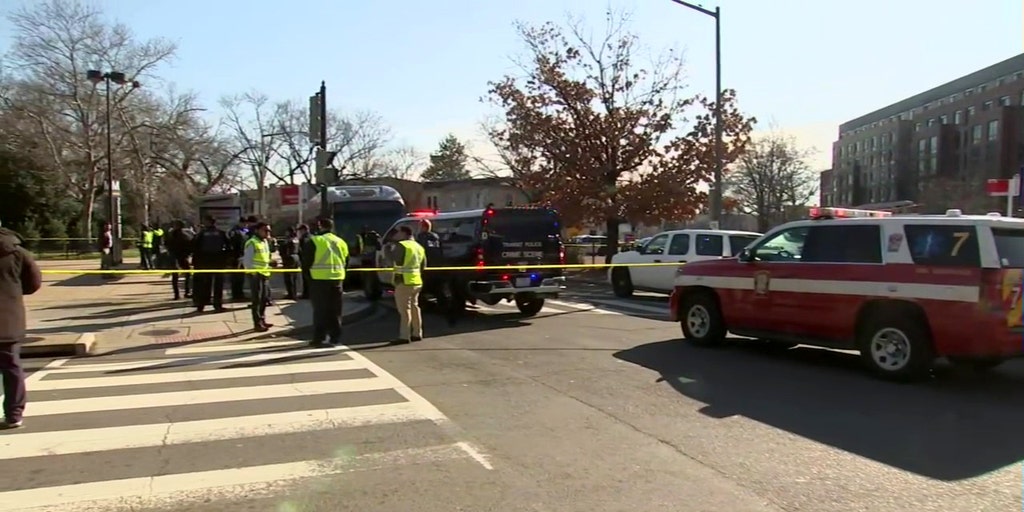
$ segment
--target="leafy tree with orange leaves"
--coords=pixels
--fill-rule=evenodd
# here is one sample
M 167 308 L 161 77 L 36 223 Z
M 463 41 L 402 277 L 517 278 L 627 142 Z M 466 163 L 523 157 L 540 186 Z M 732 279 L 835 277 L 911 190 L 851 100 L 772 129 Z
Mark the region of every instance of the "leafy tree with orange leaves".
M 517 22 L 516 27 L 528 50 L 521 67 L 527 74 L 521 77 L 508 76 L 490 84 L 488 99 L 504 111 L 502 122 L 488 128 L 488 134 L 519 185 L 559 208 L 567 226 L 583 222 L 605 222 L 610 240 L 617 240 L 620 221 L 648 222 L 689 217 L 702 211 L 708 196 L 697 188 L 700 183 L 709 182 L 715 165 L 713 102 L 700 96 L 687 97 L 683 94 L 681 58 L 670 50 L 646 68 L 634 62 L 642 49 L 636 36 L 626 30 L 628 16 L 609 13 L 604 37 L 593 41 L 580 22 L 571 19 L 565 29 L 550 22 L 536 27 Z M 745 116 L 736 108 L 734 90 L 723 93 L 724 157 L 727 163 L 735 159 L 748 142 L 754 119 Z M 700 110 L 689 122 L 683 116 L 691 108 Z

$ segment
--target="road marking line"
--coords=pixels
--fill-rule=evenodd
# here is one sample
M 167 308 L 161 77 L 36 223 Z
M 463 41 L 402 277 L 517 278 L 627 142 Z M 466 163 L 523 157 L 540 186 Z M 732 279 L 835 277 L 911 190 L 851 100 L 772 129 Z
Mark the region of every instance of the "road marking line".
M 224 368 L 175 373 L 154 373 L 138 375 L 125 375 L 47 380 L 42 380 L 34 384 L 32 391 L 53 391 L 60 390 L 159 384 L 182 382 L 194 382 L 223 379 L 243 378 L 340 371 L 363 369 L 359 362 L 349 360 L 343 361 L 312 362 L 237 368 Z
M 353 427 L 423 421 L 443 422 L 448 420 L 436 410 L 413 402 L 397 403 L 233 417 L 173 423 L 166 423 L 32 433 L 28 432 L 13 436 L 0 436 L 0 460 L 42 456 L 61 455 L 206 442 Z
M 51 361 L 25 378 L 26 387 L 30 389 L 35 389 L 35 383 L 42 380 L 46 376 L 50 374 L 50 369 L 59 367 L 69 360 L 65 358 L 66 359 L 59 359 Z M 0 401 L 2 401 L 4 394 L 0 391 Z
M 326 394 L 383 390 L 390 389 L 393 385 L 392 379 L 370 378 L 312 382 L 262 386 L 251 386 L 201 390 L 83 398 L 32 402 L 31 413 L 33 417 L 50 415 L 165 407 L 271 399 L 272 398 L 292 398 Z
M 219 344 L 217 345 L 202 345 L 168 348 L 164 353 L 168 355 L 176 355 L 199 354 L 230 351 L 261 350 L 294 346 L 310 345 L 308 341 L 294 340 L 282 341 L 251 343 Z M 332 350 L 338 350 L 338 347 L 326 347 L 318 350 L 326 352 Z
M 617 311 L 610 311 L 590 304 L 548 299 L 548 303 L 572 308 L 580 311 L 591 312 L 598 314 L 615 315 L 622 315 L 622 313 Z
M 146 508 L 161 505 L 174 505 L 178 509 L 184 504 L 214 499 L 226 501 L 272 491 L 271 487 L 279 489 L 293 484 L 298 480 L 336 475 L 348 472 L 373 470 L 402 465 L 421 464 L 468 458 L 468 453 L 457 443 L 452 444 L 375 453 L 354 456 L 238 468 L 115 480 L 11 491 L 0 493 L 0 510 L 30 510 L 38 512 L 80 512 L 121 509 L 127 506 Z
M 611 307 L 615 307 L 625 309 L 633 309 L 639 311 L 653 313 L 657 315 L 662 315 L 667 316 L 669 312 L 667 303 L 664 307 L 657 307 L 618 301 L 613 301 L 596 299 L 592 299 L 593 302 L 599 304 Z
M 407 386 L 394 376 L 372 361 L 358 352 L 354 351 L 349 354 L 353 361 L 358 361 L 367 369 L 373 373 L 380 379 L 392 383 L 391 388 L 409 402 L 415 404 L 427 414 L 440 420 L 433 420 L 437 425 L 441 427 L 454 437 L 458 437 L 462 433 L 457 431 L 455 424 L 435 406 L 425 398 Z M 494 469 L 484 452 L 468 442 L 463 442 L 467 448 L 461 448 L 471 455 L 471 457 L 488 470 Z
M 204 356 L 182 357 L 157 359 L 135 360 L 124 363 L 87 363 L 63 366 L 47 372 L 48 374 L 57 375 L 76 373 L 133 370 L 141 371 L 150 370 L 158 370 L 168 368 L 188 368 L 192 366 L 247 363 L 264 361 L 317 354 L 334 354 L 338 352 L 319 348 L 308 349 L 280 352 L 261 353 L 239 357 L 234 357 L 230 354 L 217 354 Z

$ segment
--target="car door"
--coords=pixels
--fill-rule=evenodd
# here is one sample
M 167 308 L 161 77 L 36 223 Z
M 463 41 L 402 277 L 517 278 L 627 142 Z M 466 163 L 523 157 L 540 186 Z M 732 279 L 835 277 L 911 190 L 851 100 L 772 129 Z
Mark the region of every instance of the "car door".
M 725 244 L 724 237 L 719 234 L 699 233 L 695 237 L 694 259 L 698 260 L 719 259 L 725 255 Z
M 686 233 L 672 234 L 666 250 L 663 255 L 652 259 L 651 263 L 674 263 L 685 264 L 691 252 L 691 245 L 692 237 Z M 674 286 L 674 279 L 678 266 L 674 265 L 670 266 L 648 266 L 650 283 L 649 288 L 670 294 Z
M 730 325 L 765 335 L 777 332 L 783 332 L 786 325 L 791 322 L 793 318 L 781 317 L 775 307 L 777 296 L 781 304 L 786 304 L 785 294 L 790 293 L 787 287 L 801 257 L 808 226 L 798 226 L 776 232 L 750 248 L 748 261 L 736 261 L 741 269 L 735 276 L 747 281 L 747 285 L 729 290 L 723 302 L 728 304 L 733 313 L 728 320 Z
M 654 236 L 651 240 L 636 257 L 636 263 L 648 264 L 662 261 L 665 257 L 667 252 L 670 235 L 665 233 Z M 657 273 L 651 271 L 659 267 L 647 266 L 639 266 L 635 267 L 630 267 L 630 272 L 631 278 L 635 287 L 644 288 L 653 288 L 658 276 Z

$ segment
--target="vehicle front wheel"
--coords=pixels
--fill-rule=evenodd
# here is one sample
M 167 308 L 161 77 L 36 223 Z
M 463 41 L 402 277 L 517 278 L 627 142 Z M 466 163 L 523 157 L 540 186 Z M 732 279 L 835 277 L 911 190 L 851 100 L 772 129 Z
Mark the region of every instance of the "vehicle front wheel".
M 613 293 L 618 297 L 623 298 L 628 298 L 633 295 L 634 289 L 631 281 L 631 277 L 628 268 L 617 268 L 612 271 L 611 277 Z
M 540 297 L 531 297 L 515 296 L 515 304 L 522 315 L 529 317 L 534 316 L 541 311 L 545 303 L 545 299 Z
M 681 310 L 681 325 L 684 338 L 695 345 L 702 346 L 713 346 L 720 345 L 725 341 L 727 332 L 717 300 L 709 293 L 691 293 L 683 298 Z
M 930 334 L 924 324 L 912 314 L 902 311 L 895 314 L 876 314 L 871 316 L 859 331 L 858 344 L 862 360 L 876 375 L 889 380 L 908 382 L 921 379 L 928 375 L 935 358 Z

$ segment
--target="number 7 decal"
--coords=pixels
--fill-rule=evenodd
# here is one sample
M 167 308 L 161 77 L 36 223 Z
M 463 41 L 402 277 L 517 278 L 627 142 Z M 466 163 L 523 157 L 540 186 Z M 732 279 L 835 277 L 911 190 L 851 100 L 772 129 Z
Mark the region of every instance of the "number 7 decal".
M 949 256 L 956 257 L 960 251 L 965 242 L 970 238 L 970 232 L 958 232 L 952 233 L 955 240 Z

